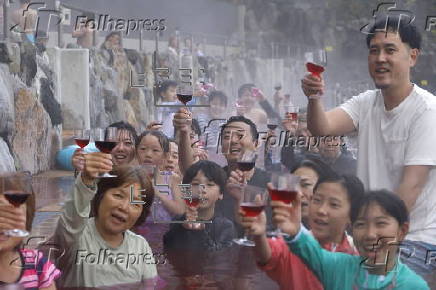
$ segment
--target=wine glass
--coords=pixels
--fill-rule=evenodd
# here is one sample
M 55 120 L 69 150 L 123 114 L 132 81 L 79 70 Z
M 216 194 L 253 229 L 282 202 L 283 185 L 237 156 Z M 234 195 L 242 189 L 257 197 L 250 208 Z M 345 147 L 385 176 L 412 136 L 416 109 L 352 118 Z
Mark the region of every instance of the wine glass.
M 288 119 L 293 122 L 298 122 L 299 107 L 298 106 L 290 105 L 286 105 L 284 106 L 285 112 L 285 119 Z
M 204 200 L 205 190 L 205 185 L 203 184 L 180 184 L 182 191 L 182 197 L 184 200 L 187 206 L 190 207 L 197 209 Z M 196 229 L 200 229 L 203 225 L 200 223 L 193 223 L 193 227 Z M 191 223 L 197 220 L 195 219 L 193 220 L 189 220 Z
M 306 67 L 309 72 L 314 76 L 320 77 L 320 74 L 325 71 L 325 68 L 327 64 L 327 56 L 326 51 L 322 49 L 323 50 L 317 50 L 305 54 L 306 61 Z
M 74 131 L 74 139 L 76 144 L 82 149 L 88 145 L 90 140 L 90 130 L 84 129 L 77 129 L 75 130 Z
M 269 193 L 272 201 L 281 201 L 287 204 L 289 204 L 296 199 L 297 196 L 300 189 L 299 186 L 300 181 L 300 177 L 299 177 L 288 172 L 288 170 L 282 167 L 278 170 L 273 172 L 271 178 L 272 188 L 269 189 Z M 280 229 L 276 229 L 275 231 L 267 233 L 269 234 L 267 235 L 276 236 L 284 235 Z
M 274 87 L 274 90 L 279 91 L 283 88 L 282 87 L 281 83 L 276 83 Z
M 279 120 L 276 119 L 278 118 L 268 118 L 267 121 L 267 128 L 271 130 L 275 130 L 278 126 L 279 124 Z
M 19 208 L 18 207 L 26 202 L 26 201 L 32 193 L 32 177 L 30 172 L 16 172 L 6 175 L 0 176 L 0 191 L 8 202 L 15 207 Z M 21 229 L 12 229 L 4 232 L 4 234 L 9 236 L 16 237 L 25 237 L 29 235 L 28 231 Z
M 95 146 L 102 152 L 108 154 L 110 154 L 112 150 L 116 147 L 117 143 L 118 136 L 118 132 L 117 128 L 113 127 L 109 127 L 105 129 L 103 129 L 99 128 L 95 129 L 94 134 Z M 100 176 L 101 178 L 112 177 L 117 177 L 114 175 L 112 175 L 107 172 Z
M 265 207 L 267 198 L 267 195 L 265 189 L 257 186 L 245 185 L 243 188 L 243 195 L 240 201 L 239 207 L 243 210 L 245 217 L 255 217 L 259 215 Z M 247 234 L 245 233 L 243 238 L 237 239 L 232 239 L 236 244 L 244 246 L 253 246 L 256 244 L 247 238 Z
M 246 172 L 250 171 L 255 167 L 255 163 L 257 158 L 257 152 L 254 150 L 245 150 L 242 154 L 238 159 L 237 163 L 238 169 L 242 171 L 242 172 Z
M 325 68 L 327 64 L 327 55 L 325 50 L 317 50 L 315 51 L 310 53 L 306 53 L 306 69 L 314 76 L 320 78 L 322 73 L 325 71 Z M 318 98 L 321 94 L 322 93 L 318 91 L 315 95 L 313 95 L 314 98 Z
M 177 96 L 178 100 L 186 106 L 187 106 L 187 103 L 191 101 L 193 97 L 193 90 L 192 83 L 188 83 L 182 82 L 177 87 Z

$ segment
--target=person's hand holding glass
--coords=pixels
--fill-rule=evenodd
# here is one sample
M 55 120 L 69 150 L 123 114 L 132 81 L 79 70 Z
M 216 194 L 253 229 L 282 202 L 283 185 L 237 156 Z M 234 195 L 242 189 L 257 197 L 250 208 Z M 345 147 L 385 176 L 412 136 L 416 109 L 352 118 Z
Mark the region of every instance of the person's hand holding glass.
M 300 190 L 299 184 L 300 182 L 300 177 L 292 174 L 285 168 L 281 168 L 281 169 L 273 172 L 271 179 L 272 182 L 268 184 L 268 190 L 270 194 L 271 200 L 271 205 L 274 211 L 274 206 L 282 204 L 289 205 L 294 201 L 295 201 Z M 278 229 L 267 234 L 274 236 L 279 236 L 283 234 L 279 227 Z
M 101 129 L 99 128 L 94 130 L 94 135 L 95 145 L 100 151 L 101 152 L 107 154 L 111 154 L 111 152 L 115 147 L 117 145 L 118 137 L 118 132 L 117 128 L 113 127 L 109 127 L 105 129 Z M 117 177 L 113 175 L 112 175 L 107 172 L 106 172 L 102 174 L 104 175 L 98 176 L 102 178 L 111 177 Z
M 189 229 L 196 230 L 200 230 L 204 229 L 204 223 L 196 222 L 199 218 L 198 213 L 198 209 L 201 204 L 204 203 L 205 189 L 205 184 L 193 184 L 188 187 L 185 185 L 180 185 L 185 187 L 183 191 L 183 198 L 186 204 L 186 222 L 187 222 L 184 226 Z
M 25 207 L 22 206 L 32 194 L 32 175 L 28 172 L 14 172 L 0 175 L 0 194 L 2 197 L 0 200 L 0 234 L 15 237 L 25 237 L 29 235 L 29 233 L 26 229 Z
M 86 129 L 75 129 L 73 135 L 74 133 L 74 140 L 77 146 L 81 147 L 77 149 L 76 149 L 72 157 L 72 163 L 74 168 L 78 171 L 83 171 L 84 165 L 85 165 L 84 148 L 89 144 L 90 140 L 90 130 Z
M 244 150 L 241 155 L 238 159 L 237 163 L 238 167 L 238 169 L 244 173 L 244 182 L 245 184 L 247 181 L 246 175 L 245 173 L 250 172 L 255 167 L 255 163 L 257 158 L 257 152 L 254 150 Z
M 245 185 L 243 189 L 243 195 L 239 202 L 240 210 L 240 214 L 244 217 L 251 217 L 253 218 L 258 216 L 264 209 L 266 205 L 267 201 L 267 194 L 265 189 L 263 188 L 249 185 Z M 236 244 L 244 246 L 255 246 L 254 242 L 247 238 L 247 233 L 245 233 L 243 238 L 233 240 Z

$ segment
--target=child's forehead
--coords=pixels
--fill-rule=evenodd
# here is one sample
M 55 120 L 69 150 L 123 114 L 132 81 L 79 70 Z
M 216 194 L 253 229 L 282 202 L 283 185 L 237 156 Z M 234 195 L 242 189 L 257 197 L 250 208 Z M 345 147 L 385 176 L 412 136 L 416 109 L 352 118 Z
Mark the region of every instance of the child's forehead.
M 148 143 L 149 144 L 160 144 L 159 141 L 158 137 L 151 134 L 148 134 L 142 138 L 141 141 L 142 144 Z
M 372 201 L 362 206 L 359 210 L 358 219 L 362 219 L 367 220 L 371 219 L 384 218 L 393 218 L 378 202 Z

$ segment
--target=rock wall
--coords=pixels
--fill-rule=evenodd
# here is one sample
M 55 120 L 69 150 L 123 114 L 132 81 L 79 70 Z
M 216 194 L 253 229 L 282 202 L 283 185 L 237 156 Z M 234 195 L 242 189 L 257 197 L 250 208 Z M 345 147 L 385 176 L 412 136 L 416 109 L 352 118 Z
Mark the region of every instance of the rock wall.
M 57 141 L 57 136 L 58 132 L 53 127 L 48 114 L 42 105 L 38 100 L 36 94 L 30 89 L 25 88 L 19 89 L 15 97 L 15 129 L 12 138 L 12 148 L 17 165 L 17 169 L 22 170 L 27 170 L 33 173 L 37 173 L 41 171 L 49 170 L 54 165 L 53 153 L 59 149 L 59 145 Z

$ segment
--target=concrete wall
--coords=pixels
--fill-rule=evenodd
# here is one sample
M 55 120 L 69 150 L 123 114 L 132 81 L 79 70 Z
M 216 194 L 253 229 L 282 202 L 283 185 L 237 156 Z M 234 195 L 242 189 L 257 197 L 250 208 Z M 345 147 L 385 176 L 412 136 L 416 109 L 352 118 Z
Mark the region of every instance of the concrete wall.
M 63 128 L 68 130 L 81 128 L 86 129 L 90 128 L 89 92 L 89 51 L 86 49 L 61 49 L 59 53 L 60 61 L 58 69 L 60 99 L 62 108 L 63 118 Z

